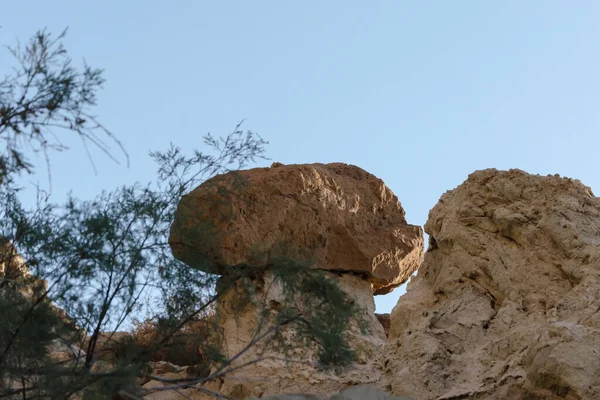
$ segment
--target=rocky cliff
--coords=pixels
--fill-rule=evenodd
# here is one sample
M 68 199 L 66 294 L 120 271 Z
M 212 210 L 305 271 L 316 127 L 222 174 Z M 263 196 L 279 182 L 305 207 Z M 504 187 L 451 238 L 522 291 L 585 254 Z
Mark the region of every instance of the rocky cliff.
M 406 281 L 422 261 L 423 237 L 421 228 L 407 224 L 400 202 L 383 181 L 355 166 L 336 163 L 329 164 L 291 165 L 274 164 L 271 168 L 260 168 L 230 173 L 213 178 L 183 197 L 179 204 L 169 240 L 175 256 L 194 268 L 227 276 L 238 270 L 256 270 L 249 285 L 269 311 L 284 303 L 283 292 L 267 268 L 274 257 L 293 259 L 311 256 L 313 268 L 324 271 L 325 277 L 336 281 L 349 298 L 361 308 L 361 321 L 353 321 L 349 334 L 351 344 L 357 355 L 357 370 L 341 377 L 319 371 L 306 365 L 287 365 L 282 361 L 266 361 L 230 375 L 218 386 L 221 393 L 235 398 L 293 391 L 323 393 L 332 393 L 357 381 L 372 382 L 380 379 L 369 364 L 386 340 L 385 328 L 375 315 L 374 295 L 387 293 Z M 224 349 L 227 357 L 234 357 L 251 341 L 259 323 L 259 308 L 249 304 L 240 310 L 238 291 L 233 290 L 221 297 L 217 309 L 222 320 Z M 316 361 L 310 352 L 296 351 L 293 358 L 308 361 Z M 242 362 L 264 351 L 259 345 L 256 350 L 238 359 Z
M 389 339 L 382 356 L 385 367 L 384 374 L 389 380 L 393 393 L 409 393 L 421 399 L 600 399 L 600 200 L 579 181 L 561 177 L 531 175 L 519 170 L 501 171 L 491 169 L 472 173 L 462 185 L 444 194 L 430 213 L 424 230 L 429 234 L 429 247 L 416 278 L 412 280 L 392 313 Z
M 264 377 L 276 383 L 264 386 L 259 393 L 246 392 L 239 397 L 302 391 L 326 395 L 347 386 L 368 382 L 394 395 L 420 399 L 600 399 L 600 201 L 583 183 L 566 177 L 531 175 L 519 170 L 501 171 L 492 169 L 474 172 L 462 185 L 444 194 L 430 212 L 425 228 L 430 240 L 423 262 L 390 316 L 378 316 L 390 329 L 384 346 L 376 346 L 372 358 L 327 383 L 312 372 L 298 371 L 292 376 L 283 369 L 272 368 Z M 194 267 L 194 250 L 213 256 L 212 272 L 223 272 L 224 266 L 247 263 L 243 255 L 262 238 L 268 252 L 279 241 L 292 242 L 292 252 L 304 247 L 317 256 L 319 268 L 358 273 L 373 286 L 373 294 L 386 293 L 412 274 L 420 257 L 420 231 L 406 223 L 399 202 L 380 180 L 355 167 L 339 164 L 318 164 L 243 171 L 242 176 L 251 182 L 241 198 L 234 199 L 235 216 L 223 222 L 225 228 L 208 247 L 202 247 L 188 231 L 199 221 L 205 221 L 216 202 L 206 201 L 220 190 L 202 186 L 182 200 L 171 238 L 175 255 Z M 351 289 L 349 293 L 369 293 L 368 289 Z M 228 180 L 223 177 L 216 180 L 221 185 Z M 366 296 L 361 302 L 372 304 Z
M 465 399 L 579 400 L 600 398 L 600 200 L 582 182 L 564 177 L 531 175 L 519 170 L 501 171 L 491 169 L 473 172 L 460 186 L 445 193 L 430 212 L 425 228 L 430 240 L 422 262 L 422 234 L 420 228 L 407 224 L 398 199 L 380 180 L 358 168 L 344 164 L 280 165 L 224 175 L 207 182 L 182 199 L 169 239 L 175 255 L 190 266 L 226 276 L 239 269 L 255 270 L 250 283 L 265 303 L 274 308 L 283 301 L 283 293 L 269 273 L 269 257 L 275 254 L 293 258 L 306 250 L 314 256 L 313 268 L 324 271 L 326 278 L 336 280 L 344 292 L 363 309 L 368 328 L 361 332 L 351 325 L 350 340 L 358 355 L 356 363 L 338 376 L 302 363 L 290 366 L 276 360 L 264 361 L 209 383 L 204 386 L 231 398 L 310 399 L 405 399 L 436 400 Z M 219 306 L 225 354 L 231 356 L 248 343 L 258 310 L 250 304 L 241 311 L 233 305 L 239 298 L 234 290 L 221 297 Z M 388 292 L 406 279 L 419 267 L 391 315 L 375 315 L 373 295 Z M 23 275 L 23 265 L 14 248 L 0 241 L 0 277 L 4 283 Z M 156 363 L 153 374 L 168 379 L 196 376 L 192 368 Z M 147 395 L 146 399 L 171 399 L 183 395 L 195 399 L 210 398 L 194 388 L 175 393 L 158 390 Z M 53 351 L 67 360 L 73 359 L 70 347 Z M 163 383 L 152 379 L 143 387 L 160 389 Z M 310 353 L 301 351 L 293 356 L 312 360 Z

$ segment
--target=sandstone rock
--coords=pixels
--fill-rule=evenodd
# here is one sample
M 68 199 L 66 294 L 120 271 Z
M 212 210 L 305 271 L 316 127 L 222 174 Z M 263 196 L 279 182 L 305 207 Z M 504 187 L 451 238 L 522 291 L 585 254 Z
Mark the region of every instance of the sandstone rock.
M 223 383 L 219 388 L 219 393 L 238 399 L 247 399 L 255 397 L 263 398 L 269 395 L 283 395 L 289 393 L 302 393 L 306 396 L 313 396 L 326 398 L 356 384 L 378 384 L 382 377 L 371 365 L 358 365 L 340 375 L 320 371 L 304 366 L 284 366 L 274 362 L 269 364 L 265 363 L 257 369 L 249 369 L 241 373 L 226 377 Z
M 25 297 L 33 301 L 48 289 L 48 282 L 32 275 L 29 270 L 23 257 L 18 252 L 9 239 L 0 235 L 0 289 L 6 285 L 12 285 L 17 288 Z
M 375 316 L 382 326 L 386 337 L 389 335 L 390 326 L 391 322 L 391 317 L 389 313 L 375 313 Z
M 274 357 L 227 375 L 218 385 L 218 392 L 233 399 L 294 391 L 319 394 L 331 394 L 357 383 L 374 383 L 382 378 L 371 362 L 385 342 L 386 336 L 382 325 L 375 316 L 374 294 L 387 293 L 405 281 L 414 272 L 422 257 L 422 230 L 406 223 L 403 210 L 397 198 L 379 179 L 357 167 L 344 164 L 283 165 L 276 163 L 270 168 L 260 168 L 222 175 L 208 181 L 180 200 L 169 239 L 174 255 L 190 266 L 212 273 L 227 275 L 240 267 L 256 272 L 248 277 L 250 288 L 262 305 L 248 303 L 235 289 L 221 297 L 217 306 L 223 334 L 222 344 L 226 358 L 234 357 L 251 342 L 257 327 L 261 308 L 276 312 L 286 300 L 281 286 L 266 267 L 275 256 L 282 256 L 293 259 L 313 258 L 312 267 L 324 270 L 327 276 L 337 281 L 342 289 L 364 312 L 352 324 L 349 332 L 350 344 L 358 356 L 357 365 L 340 376 L 316 369 L 316 354 L 304 344 L 287 353 L 284 358 L 297 362 L 286 363 L 279 351 L 257 345 L 236 360 L 236 366 L 255 359 L 257 355 Z M 287 342 L 291 344 L 298 340 L 291 329 L 285 332 Z
M 182 373 L 184 377 L 192 378 L 193 377 L 197 378 L 209 376 L 210 372 L 210 365 L 207 365 L 207 363 L 202 363 L 200 364 L 192 365 L 183 367 Z
M 69 352 L 62 352 L 58 351 L 60 352 L 49 352 L 49 357 L 51 358 L 58 363 L 65 363 L 74 359 L 73 355 Z
M 393 394 L 410 393 L 421 399 L 600 399 L 600 217 L 600 200 L 579 181 L 560 177 L 531 175 L 519 170 L 501 171 L 491 169 L 475 172 L 459 187 L 444 194 L 430 213 L 425 229 L 430 238 L 425 260 L 392 313 L 389 341 L 383 354 L 384 372 L 390 380 Z
M 399 397 L 393 396 L 371 385 L 360 385 L 348 388 L 330 397 L 323 397 L 307 394 L 293 394 L 269 396 L 262 399 L 266 400 L 415 400 L 406 396 Z
M 182 399 L 195 400 L 210 400 L 215 399 L 215 397 L 194 388 L 161 390 L 157 390 L 168 386 L 164 383 L 156 380 L 152 380 L 141 387 L 147 391 L 143 398 L 146 400 L 178 400 Z
M 77 346 L 69 343 L 65 343 L 65 342 L 61 340 L 55 339 L 48 347 L 48 353 L 64 353 L 69 354 L 71 358 L 81 357 L 85 357 L 86 353 L 81 349 Z
M 268 264 L 270 257 L 281 255 L 292 258 L 311 256 L 316 260 L 315 268 L 351 272 L 362 275 L 373 284 L 373 293 L 386 294 L 407 280 L 422 260 L 422 228 L 405 223 L 405 213 L 398 199 L 380 179 L 355 166 L 339 163 L 327 164 L 283 165 L 228 173 L 210 179 L 182 198 L 178 206 L 169 241 L 175 256 L 190 266 L 212 273 L 225 274 L 234 266 L 251 266 L 258 267 Z
M 352 321 L 349 339 L 352 349 L 357 352 L 357 363 L 364 364 L 373 358 L 378 348 L 382 347 L 386 337 L 382 326 L 374 315 L 375 305 L 369 283 L 354 275 L 347 275 L 337 276 L 330 274 L 338 283 L 340 287 L 362 310 L 362 314 L 358 316 L 356 321 Z M 240 309 L 238 293 L 231 291 L 220 299 L 218 307 L 223 333 L 222 343 L 227 357 L 233 357 L 245 347 L 250 342 L 259 322 L 259 317 L 257 308 L 248 302 L 244 308 Z M 283 290 L 279 283 L 273 281 L 273 277 L 268 273 L 260 283 L 254 283 L 255 298 L 260 299 L 259 310 L 265 309 L 276 312 L 279 306 L 285 302 Z M 295 358 L 315 362 L 314 354 L 305 349 L 303 344 L 294 354 Z M 366 332 L 362 332 L 359 326 L 362 322 Z M 256 345 L 256 351 L 261 352 L 260 346 Z
M 73 366 L 77 365 L 81 366 L 85 361 L 86 353 L 78 347 L 74 345 L 55 340 L 48 348 L 48 353 L 49 357 L 55 361 L 55 362 L 64 366 Z
M 150 389 L 158 387 L 163 387 L 166 385 L 161 382 L 156 380 L 150 380 L 149 382 L 143 385 L 143 388 L 146 389 Z
M 220 389 L 220 393 L 235 398 L 245 398 L 265 394 L 283 393 L 293 391 L 309 392 L 313 390 L 319 394 L 336 392 L 347 386 L 347 382 L 374 382 L 380 378 L 370 363 L 385 343 L 385 333 L 374 313 L 375 306 L 370 283 L 357 276 L 345 274 L 338 276 L 332 273 L 327 273 L 332 279 L 336 279 L 341 288 L 364 311 L 351 324 L 348 334 L 350 347 L 356 352 L 357 360 L 350 374 L 338 376 L 329 372 L 320 371 L 316 366 L 317 354 L 296 339 L 293 326 L 286 334 L 287 343 L 296 346 L 285 356 L 277 350 L 262 346 L 263 342 L 256 344 L 238 359 L 238 364 L 255 359 L 257 355 L 278 357 L 278 359 L 265 360 L 226 376 Z M 256 282 L 253 291 L 261 303 L 255 306 L 248 301 L 243 309 L 239 307 L 239 296 L 233 290 L 221 298 L 217 308 L 222 324 L 224 353 L 229 358 L 236 356 L 249 344 L 258 328 L 259 320 L 259 312 L 263 307 L 274 312 L 285 302 L 284 294 L 280 285 L 267 273 L 261 282 Z M 303 362 L 285 363 L 284 358 Z M 360 378 L 355 377 L 359 370 Z
M 108 373 L 113 371 L 117 368 L 117 364 L 114 362 L 106 360 L 96 360 L 92 365 L 90 369 L 90 372 L 94 374 Z
M 0 236 L 0 278 L 10 280 L 18 279 L 30 274 L 26 266 L 23 258 L 17 251 L 10 241 L 5 236 Z
M 114 362 L 119 358 L 119 353 L 124 351 L 122 350 L 127 342 L 132 340 L 131 336 L 128 332 L 120 331 L 115 332 L 100 332 L 97 339 L 93 356 L 93 360 L 102 360 Z M 83 344 L 83 348 L 87 350 L 91 337 L 86 337 Z
M 153 371 L 152 375 L 159 375 L 169 373 L 179 373 L 185 368 L 168 362 L 162 361 L 157 362 L 150 362 L 149 365 Z

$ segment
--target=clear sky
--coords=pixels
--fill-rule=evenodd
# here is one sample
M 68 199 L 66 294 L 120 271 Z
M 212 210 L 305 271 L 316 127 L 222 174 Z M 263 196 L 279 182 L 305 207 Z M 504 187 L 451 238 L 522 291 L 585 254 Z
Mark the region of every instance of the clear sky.
M 269 141 L 268 157 L 283 163 L 344 162 L 360 166 L 384 180 L 400 199 L 410 223 L 424 225 L 429 211 L 444 191 L 454 188 L 474 170 L 492 167 L 500 169 L 517 168 L 540 174 L 559 174 L 580 179 L 599 193 L 600 103 L 600 2 L 594 1 L 348 1 L 89 1 L 20 1 L 0 0 L 0 44 L 11 45 L 18 38 L 25 42 L 36 30 L 45 27 L 56 34 L 69 26 L 65 45 L 76 63 L 85 58 L 90 65 L 105 69 L 106 84 L 94 114 L 121 139 L 132 159 L 129 169 L 92 150 L 100 172 L 95 174 L 78 140 L 64 140 L 73 150 L 52 155 L 53 196 L 59 202 L 70 189 L 83 200 L 124 183 L 147 182 L 155 178 L 155 166 L 147 155 L 149 150 L 165 149 L 171 141 L 184 149 L 202 146 L 201 137 L 208 132 L 225 135 L 244 117 L 245 125 Z M 376 298 L 378 312 L 390 312 L 402 290 Z M 40 157 L 38 175 L 25 180 L 48 187 L 45 167 Z M 0 73 L 4 75 L 13 64 L 8 51 L 0 51 Z

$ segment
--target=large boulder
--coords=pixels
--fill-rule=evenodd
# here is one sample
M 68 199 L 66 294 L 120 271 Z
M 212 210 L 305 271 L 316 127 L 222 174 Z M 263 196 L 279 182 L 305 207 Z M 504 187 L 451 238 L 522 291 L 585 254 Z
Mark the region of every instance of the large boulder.
M 387 339 L 383 328 L 375 315 L 374 294 L 387 293 L 407 280 L 421 262 L 423 250 L 422 228 L 406 223 L 404 212 L 397 198 L 381 180 L 357 167 L 340 163 L 284 166 L 276 163 L 270 168 L 260 168 L 229 173 L 210 179 L 182 198 L 178 206 L 169 241 L 175 256 L 190 266 L 211 273 L 225 275 L 220 282 L 228 282 L 230 273 L 244 271 L 246 277 L 239 286 L 222 293 L 217 304 L 217 314 L 221 328 L 223 352 L 227 357 L 236 359 L 236 365 L 251 361 L 259 355 L 271 357 L 227 375 L 218 385 L 219 393 L 235 398 L 294 392 L 321 394 L 335 393 L 354 383 L 373 383 L 380 380 L 380 376 L 372 361 Z M 261 343 L 253 344 L 251 350 L 245 350 L 260 329 L 265 329 L 261 318 L 276 315 L 286 300 L 287 294 L 269 266 L 277 256 L 297 260 L 312 259 L 311 268 L 320 269 L 326 278 L 336 281 L 346 295 L 362 312 L 350 321 L 347 337 L 357 357 L 357 363 L 350 371 L 340 376 L 316 368 L 317 354 L 298 338 L 292 326 L 283 333 L 293 350 L 273 349 L 268 340 L 266 349 Z M 248 301 L 247 290 L 254 295 L 254 301 Z M 288 363 L 283 360 L 290 358 L 297 362 Z
M 501 171 L 489 169 L 472 173 L 462 185 L 444 194 L 430 213 L 425 229 L 429 236 L 429 247 L 422 265 L 392 312 L 390 334 L 382 360 L 394 394 L 411 394 L 420 399 L 598 399 L 600 393 L 600 202 L 585 185 L 576 180 L 554 176 L 531 175 L 519 170 Z
M 294 258 L 310 255 L 315 261 L 315 268 L 359 274 L 372 283 L 374 294 L 385 294 L 405 282 L 422 261 L 423 239 L 421 227 L 407 224 L 400 202 L 383 181 L 355 166 L 340 163 L 324 164 L 284 165 L 276 163 L 270 168 L 261 168 L 232 172 L 212 178 L 182 198 L 178 206 L 169 241 L 175 256 L 188 265 L 212 273 L 224 274 L 237 266 L 260 267 L 266 265 L 273 256 L 283 256 Z

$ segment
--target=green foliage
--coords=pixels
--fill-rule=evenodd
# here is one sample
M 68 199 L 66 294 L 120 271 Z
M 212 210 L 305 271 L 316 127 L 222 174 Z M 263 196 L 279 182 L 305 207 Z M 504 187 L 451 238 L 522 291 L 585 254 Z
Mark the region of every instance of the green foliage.
M 181 195 L 217 165 L 222 165 L 233 157 L 239 142 L 235 138 L 248 143 L 248 136 L 238 130 L 229 135 L 229 140 L 206 142 L 218 145 L 225 143 L 226 148 L 216 148 L 218 158 L 197 153 L 190 159 L 178 157 L 181 151 L 173 146 L 166 154 L 152 153 L 164 178 L 154 185 L 121 187 L 112 192 L 100 194 L 96 200 L 82 202 L 70 197 L 63 207 L 50 203 L 47 197 L 41 197 L 37 210 L 26 210 L 21 206 L 14 187 L 8 182 L 0 187 L 0 233 L 9 239 L 17 248 L 34 274 L 50 283 L 49 297 L 75 321 L 78 327 L 90 336 L 84 349 L 86 356 L 81 365 L 88 370 L 93 366 L 98 336 L 101 332 L 118 330 L 132 314 L 140 313 L 143 303 L 139 300 L 150 288 L 162 302 L 162 306 L 152 316 L 159 326 L 156 342 L 128 358 L 131 363 L 141 365 L 152 358 L 152 354 L 169 343 L 169 338 L 213 302 L 215 277 L 190 268 L 173 258 L 167 240 L 177 203 Z M 34 323 L 41 333 L 54 329 L 53 322 L 37 318 Z M 197 162 L 207 164 L 201 170 L 190 175 L 188 167 Z M 22 354 L 13 344 L 7 354 Z M 31 358 L 36 359 L 39 354 L 38 348 L 32 348 Z M 10 363 L 10 359 L 0 357 L 0 365 Z M 94 386 L 109 389 L 101 381 Z M 42 347 L 54 338 L 40 342 Z M 15 313 L 16 323 L 22 310 Z M 4 309 L 0 307 L 0 314 L 5 315 Z M 261 151 L 257 141 L 257 152 Z
M 96 105 L 98 91 L 104 83 L 101 70 L 86 65 L 80 70 L 73 67 L 72 62 L 61 42 L 66 34 L 66 29 L 55 39 L 45 29 L 36 33 L 25 46 L 8 47 L 18 64 L 11 74 L 0 80 L 0 139 L 6 142 L 4 154 L 0 155 L 0 182 L 11 175 L 23 171 L 32 172 L 32 166 L 27 160 L 22 148 L 25 144 L 36 152 L 43 151 L 49 168 L 48 150 L 62 151 L 68 149 L 58 138 L 57 133 L 61 131 L 76 133 L 81 139 L 87 153 L 87 144 L 91 143 L 113 159 L 109 146 L 101 139 L 103 135 L 118 145 L 128 159 L 127 154 L 118 139 L 101 124 L 90 112 L 90 108 Z
M 313 262 L 309 259 L 292 260 L 287 258 L 279 257 L 272 261 L 271 270 L 276 278 L 283 286 L 286 302 L 277 316 L 278 323 L 284 320 L 293 320 L 298 322 L 294 327 L 298 336 L 305 339 L 308 345 L 317 345 L 320 366 L 338 367 L 349 365 L 354 359 L 354 352 L 349 348 L 346 336 L 352 317 L 358 314 L 359 309 L 341 289 L 337 283 L 326 277 L 323 271 L 311 268 Z
M 190 268 L 173 257 L 167 240 L 179 199 L 197 185 L 216 175 L 242 168 L 264 155 L 265 142 L 255 133 L 242 131 L 239 125 L 223 139 L 208 135 L 203 140 L 209 152 L 196 151 L 189 157 L 173 145 L 166 151 L 149 154 L 158 164 L 157 181 L 146 185 L 136 184 L 101 193 L 94 200 L 82 201 L 72 196 L 63 204 L 54 204 L 45 193 L 38 191 L 37 205 L 32 209 L 25 208 L 20 201 L 20 189 L 12 178 L 22 171 L 32 171 L 22 151 L 22 143 L 31 143 L 35 151 L 64 150 L 64 146 L 47 138 L 55 135 L 55 130 L 73 132 L 111 154 L 95 132 L 101 132 L 116 141 L 112 134 L 90 115 L 88 108 L 95 104 L 97 91 L 102 85 L 101 71 L 85 67 L 81 73 L 75 70 L 59 41 L 64 33 L 54 40 L 44 30 L 36 34 L 25 48 L 11 49 L 21 68 L 0 83 L 0 137 L 6 141 L 5 153 L 0 156 L 0 244 L 15 246 L 31 274 L 10 275 L 5 267 L 14 261 L 15 251 L 0 253 L 0 316 L 0 397 L 59 399 L 77 393 L 88 399 L 109 399 L 121 392 L 136 396 L 142 393 L 135 378 L 147 377 L 147 363 L 177 346 L 196 348 L 204 364 L 204 371 L 197 380 L 173 382 L 176 387 L 189 387 L 224 376 L 232 370 L 236 357 L 225 359 L 216 337 L 194 330 L 202 324 L 210 332 L 217 332 L 211 313 L 220 297 L 233 287 L 244 288 L 239 295 L 239 307 L 245 307 L 254 297 L 247 272 L 258 270 L 252 267 L 217 281 L 215 276 Z M 284 333 L 293 324 L 296 336 L 317 349 L 320 362 L 325 366 L 348 365 L 353 355 L 345 336 L 349 319 L 356 310 L 336 284 L 305 262 L 280 258 L 271 260 L 269 267 L 288 295 L 287 301 L 277 313 L 261 320 L 255 339 L 288 351 L 290 345 Z M 118 343 L 115 360 L 102 360 L 102 348 L 121 327 L 133 324 L 143 312 L 153 328 L 143 341 L 138 335 Z M 76 345 L 75 354 L 64 359 L 48 353 L 58 342 Z M 243 187 L 243 182 L 220 194 L 226 205 Z M 145 307 L 143 300 L 148 295 L 155 300 Z M 213 229 L 208 225 L 200 236 Z

